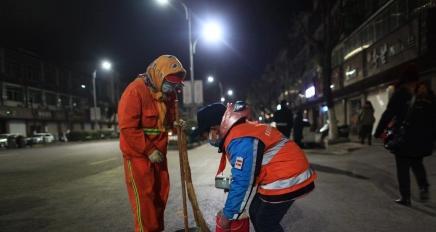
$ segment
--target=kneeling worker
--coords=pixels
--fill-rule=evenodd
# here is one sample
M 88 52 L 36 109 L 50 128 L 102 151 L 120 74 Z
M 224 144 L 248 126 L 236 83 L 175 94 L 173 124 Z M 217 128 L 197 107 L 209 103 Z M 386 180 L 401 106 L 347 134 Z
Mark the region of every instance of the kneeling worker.
M 244 210 L 253 188 L 257 185 L 256 192 L 249 209 L 250 218 L 256 231 L 283 231 L 280 222 L 296 198 L 300 197 L 314 190 L 314 181 L 317 175 L 310 167 L 304 152 L 292 141 L 287 139 L 276 129 L 268 125 L 247 121 L 250 117 L 250 110 L 244 102 L 237 102 L 233 104 L 228 104 L 226 108 L 223 104 L 217 103 L 206 106 L 199 110 L 197 114 L 198 126 L 198 133 L 208 138 L 211 145 L 217 147 L 219 152 L 223 153 L 218 173 L 224 170 L 227 158 L 232 167 L 231 171 L 232 179 L 228 196 L 223 210 L 219 212 L 220 219 L 218 223 L 220 228 L 229 229 L 231 220 L 237 219 Z

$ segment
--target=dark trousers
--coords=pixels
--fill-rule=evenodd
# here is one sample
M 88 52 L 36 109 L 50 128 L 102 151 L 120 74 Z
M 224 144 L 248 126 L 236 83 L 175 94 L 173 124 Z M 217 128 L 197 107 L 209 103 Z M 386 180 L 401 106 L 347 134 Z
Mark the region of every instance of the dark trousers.
M 361 128 L 360 135 L 361 143 L 364 144 L 366 138 L 367 140 L 368 138 L 368 144 L 371 145 L 372 133 L 372 129 L 373 129 L 372 125 L 362 125 Z
M 426 172 L 423 163 L 423 157 L 418 158 L 414 158 L 395 156 L 396 159 L 397 175 L 399 185 L 399 189 L 400 193 L 403 198 L 410 199 L 411 194 L 410 185 L 410 173 L 409 171 L 411 167 L 414 174 L 420 189 L 428 189 L 429 184 L 428 183 Z
M 253 225 L 256 232 L 280 232 L 284 231 L 280 224 L 280 222 L 294 201 L 290 201 L 279 203 L 273 203 L 265 202 L 260 198 L 258 194 L 256 194 L 253 199 L 250 206 L 249 211 L 250 219 Z

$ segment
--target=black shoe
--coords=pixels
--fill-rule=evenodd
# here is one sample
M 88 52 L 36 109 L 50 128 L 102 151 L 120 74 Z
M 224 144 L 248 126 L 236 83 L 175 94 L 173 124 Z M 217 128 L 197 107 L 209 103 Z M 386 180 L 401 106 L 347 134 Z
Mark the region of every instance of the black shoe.
M 428 201 L 429 199 L 430 198 L 428 189 L 421 189 L 420 192 L 419 197 L 420 195 L 420 200 L 423 201 Z
M 395 200 L 395 203 L 410 207 L 411 206 L 411 202 L 410 199 L 402 198 L 398 198 L 400 199 Z

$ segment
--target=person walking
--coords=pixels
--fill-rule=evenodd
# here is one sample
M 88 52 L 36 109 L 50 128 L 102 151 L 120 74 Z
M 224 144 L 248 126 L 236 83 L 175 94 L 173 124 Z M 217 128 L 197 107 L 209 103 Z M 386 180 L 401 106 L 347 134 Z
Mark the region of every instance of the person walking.
M 126 87 L 119 102 L 118 114 L 120 133 L 120 148 L 123 154 L 125 179 L 134 218 L 135 232 L 155 232 L 164 230 L 164 212 L 169 192 L 169 178 L 166 158 L 168 139 L 168 131 L 172 129 L 175 118 L 175 108 L 176 90 L 181 88 L 186 72 L 179 60 L 173 55 L 161 55 L 148 66 L 145 74 L 141 74 Z
M 305 195 L 312 191 L 315 187 L 314 182 L 317 176 L 315 172 L 310 168 L 309 163 L 303 151 L 292 141 L 287 138 L 275 128 L 268 125 L 247 121 L 250 117 L 250 110 L 244 102 L 239 101 L 233 104 L 229 103 L 226 107 L 219 102 L 200 109 L 197 114 L 198 124 L 198 133 L 202 134 L 204 138 L 208 138 L 211 145 L 217 147 L 219 152 L 223 152 L 218 172 L 222 173 L 228 160 L 231 165 L 232 180 L 224 208 L 218 214 L 217 226 L 228 232 L 232 221 L 237 219 L 243 212 L 253 189 L 255 194 L 249 208 L 250 219 L 256 231 L 262 232 L 266 231 L 270 232 L 283 231 L 280 222 L 283 217 L 296 199 Z
M 273 120 L 276 124 L 277 129 L 287 138 L 291 137 L 290 136 L 293 125 L 293 115 L 292 111 L 288 108 L 287 103 L 284 99 L 280 103 L 280 109 L 275 112 L 273 118 Z
M 359 135 L 361 143 L 362 144 L 364 144 L 366 138 L 368 141 L 368 145 L 371 145 L 372 135 L 373 125 L 375 121 L 374 113 L 374 109 L 371 102 L 370 101 L 366 101 L 364 105 L 358 118 L 359 128 L 360 128 Z
M 304 127 L 306 127 L 310 126 L 310 123 L 304 120 L 303 117 L 303 112 L 300 110 L 298 110 L 295 116 L 294 122 L 293 137 L 294 142 L 301 148 L 305 147 L 304 146 L 304 144 L 302 141 L 303 137 L 303 133 Z
M 401 126 L 405 125 L 403 140 L 405 141 L 400 150 L 392 151 L 395 156 L 398 182 L 399 184 L 399 190 L 401 197 L 394 202 L 402 205 L 411 206 L 410 171 L 411 168 L 415 175 L 420 191 L 420 200 L 425 201 L 429 200 L 429 184 L 423 162 L 423 158 L 432 154 L 433 144 L 436 137 L 436 109 L 434 97 L 428 87 L 423 87 L 423 84 L 418 84 L 419 76 L 417 69 L 413 66 L 409 66 L 402 75 L 397 89 L 390 99 L 386 109 L 382 116 L 375 132 L 375 137 L 381 138 L 385 128 L 395 119 L 394 126 L 397 132 Z

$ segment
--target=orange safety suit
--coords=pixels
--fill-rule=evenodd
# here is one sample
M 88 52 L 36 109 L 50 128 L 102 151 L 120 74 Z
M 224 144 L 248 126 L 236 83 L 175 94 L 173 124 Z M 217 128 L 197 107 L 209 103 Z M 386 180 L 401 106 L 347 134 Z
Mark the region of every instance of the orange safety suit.
M 162 84 L 165 76 L 178 73 L 186 73 L 181 64 L 174 56 L 165 55 L 160 57 L 148 66 L 146 73 L 137 78 L 127 86 L 119 102 L 118 114 L 120 133 L 120 147 L 124 160 L 125 179 L 134 217 L 135 231 L 142 232 L 164 231 L 164 212 L 169 193 L 169 177 L 166 158 L 168 138 L 168 130 L 172 128 L 175 112 L 175 94 L 168 96 L 161 92 Z M 152 163 L 147 157 L 155 150 L 160 151 L 165 157 L 161 163 Z

